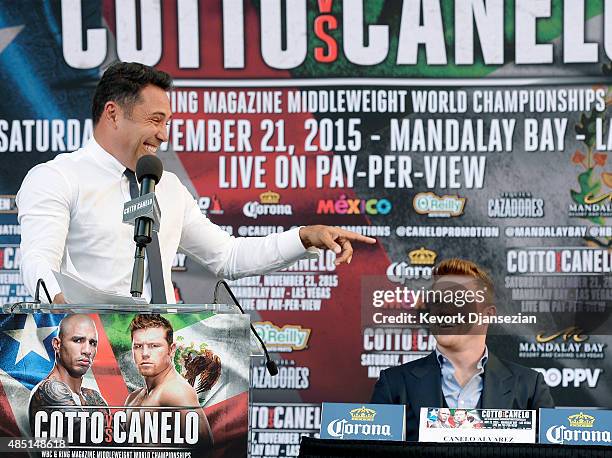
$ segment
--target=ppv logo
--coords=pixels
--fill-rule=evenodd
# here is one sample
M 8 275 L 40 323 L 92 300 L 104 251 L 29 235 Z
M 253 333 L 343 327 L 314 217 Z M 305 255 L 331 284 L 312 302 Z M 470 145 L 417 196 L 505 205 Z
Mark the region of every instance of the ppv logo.
M 564 368 L 560 369 L 554 368 L 547 369 L 541 368 L 535 368 L 533 369 L 543 374 L 546 384 L 551 387 L 555 387 L 559 386 L 566 387 L 570 386 L 570 384 L 574 387 L 580 387 L 585 381 L 589 388 L 594 388 L 597 386 L 598 380 L 603 370 L 599 368 L 592 369 L 590 368 Z
M 429 192 L 416 194 L 413 200 L 413 207 L 418 214 L 425 214 L 429 217 L 442 217 L 446 218 L 459 216 L 463 214 L 466 198 L 462 198 L 458 196 L 445 195 L 440 197 L 431 192 Z

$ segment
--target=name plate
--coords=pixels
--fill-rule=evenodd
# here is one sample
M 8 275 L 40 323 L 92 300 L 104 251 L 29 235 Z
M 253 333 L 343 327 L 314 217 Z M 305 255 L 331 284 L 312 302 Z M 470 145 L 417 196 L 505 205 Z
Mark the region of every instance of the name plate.
M 324 403 L 322 405 L 322 413 L 320 437 L 324 439 L 357 440 L 376 440 L 403 441 L 405 437 L 405 409 L 403 405 L 354 404 L 350 403 Z
M 540 443 L 575 445 L 597 445 L 612 446 L 612 410 L 586 409 L 563 409 L 540 409 L 540 418 L 539 439 Z
M 488 442 L 511 443 L 535 443 L 536 435 L 536 429 L 535 410 L 485 409 L 422 408 L 420 415 L 419 442 Z
M 140 217 L 145 217 L 151 219 L 153 222 L 153 231 L 159 232 L 161 213 L 155 194 L 156 193 L 150 193 L 143 195 L 124 203 L 123 222 L 129 224 L 134 225 L 136 219 Z

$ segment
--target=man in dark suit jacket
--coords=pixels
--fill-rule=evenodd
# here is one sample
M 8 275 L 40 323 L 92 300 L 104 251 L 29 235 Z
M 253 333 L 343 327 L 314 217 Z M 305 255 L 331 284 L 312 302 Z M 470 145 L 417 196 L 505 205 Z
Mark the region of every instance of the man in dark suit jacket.
M 444 407 L 445 401 L 441 386 L 441 369 L 436 357 L 437 353 L 433 352 L 426 357 L 382 371 L 374 389 L 371 402 L 377 404 L 405 404 L 407 411 L 407 441 L 418 441 L 420 411 L 421 407 Z M 536 409 L 554 406 L 554 402 L 541 374 L 533 370 L 520 365 L 499 359 L 490 353 L 484 372 L 484 385 L 481 397 L 480 408 L 503 409 Z M 464 408 L 477 408 L 477 406 L 468 406 Z
M 437 342 L 437 350 L 423 358 L 382 371 L 373 391 L 371 402 L 377 404 L 404 404 L 407 410 L 407 441 L 418 441 L 420 409 L 424 407 L 443 407 L 467 409 L 480 408 L 489 409 L 535 409 L 554 406 L 554 402 L 541 374 L 524 366 L 501 360 L 489 352 L 485 344 L 487 324 L 433 329 Z M 475 264 L 464 260 L 452 259 L 441 262 L 434 271 L 434 289 L 451 276 L 475 279 L 465 288 L 475 291 L 480 288 L 488 292 L 482 303 L 474 303 L 473 308 L 461 306 L 461 313 L 477 312 L 489 315 L 495 314 L 492 296 L 493 284 L 488 274 Z M 436 311 L 442 314 L 448 314 L 448 310 Z M 430 306 L 433 315 L 435 307 Z

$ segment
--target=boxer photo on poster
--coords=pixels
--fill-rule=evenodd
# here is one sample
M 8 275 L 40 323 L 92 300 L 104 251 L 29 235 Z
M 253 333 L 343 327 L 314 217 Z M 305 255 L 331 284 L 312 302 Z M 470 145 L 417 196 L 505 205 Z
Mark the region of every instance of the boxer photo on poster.
M 82 386 L 84 376 L 93 365 L 98 346 L 98 333 L 95 323 L 89 316 L 82 314 L 67 315 L 60 323 L 58 335 L 51 340 L 55 355 L 55 363 L 49 374 L 32 389 L 29 404 L 29 418 L 31 433 L 36 438 L 67 437 L 69 442 L 82 437 L 91 437 L 86 431 L 80 432 L 86 422 L 85 430 L 89 430 L 89 423 L 86 419 L 95 411 L 108 415 L 107 403 L 98 391 Z M 61 422 L 51 421 L 52 417 L 57 416 L 56 412 L 61 412 Z M 100 406 L 100 409 L 90 409 L 89 406 Z M 87 418 L 78 414 L 87 411 Z
M 140 416 L 143 423 L 146 412 L 154 412 L 158 407 L 163 412 L 168 412 L 167 408 L 176 407 L 176 411 L 171 409 L 176 418 L 181 420 L 172 423 L 173 428 L 180 427 L 179 437 L 186 436 L 189 429 L 192 437 L 196 434 L 199 448 L 212 448 L 213 444 L 212 432 L 206 415 L 200 405 L 196 389 L 177 370 L 174 364 L 174 359 L 177 346 L 174 340 L 174 332 L 171 323 L 159 314 L 141 314 L 135 316 L 130 325 L 130 330 L 132 342 L 132 355 L 135 366 L 144 380 L 145 386 L 130 393 L 125 402 L 126 406 L 130 407 L 128 413 L 132 424 L 131 417 L 136 414 Z M 175 432 L 168 436 L 177 436 Z M 197 424 L 197 432 L 193 430 Z

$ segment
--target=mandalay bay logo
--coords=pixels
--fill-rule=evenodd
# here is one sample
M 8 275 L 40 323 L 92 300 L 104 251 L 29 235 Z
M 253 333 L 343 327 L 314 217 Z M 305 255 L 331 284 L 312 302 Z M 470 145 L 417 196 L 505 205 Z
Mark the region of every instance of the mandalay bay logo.
M 612 445 L 612 434 L 610 430 L 610 419 L 612 412 L 608 411 L 589 410 L 592 414 L 581 412 L 567 416 L 566 418 L 568 425 L 562 424 L 553 424 L 546 429 L 545 438 L 545 442 L 555 444 L 573 444 L 606 445 Z M 542 417 L 541 421 L 546 423 L 552 413 L 548 414 L 554 409 L 542 409 Z M 598 428 L 595 428 L 596 420 L 600 420 Z

